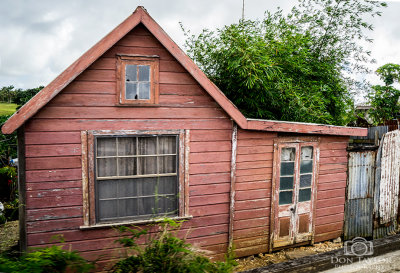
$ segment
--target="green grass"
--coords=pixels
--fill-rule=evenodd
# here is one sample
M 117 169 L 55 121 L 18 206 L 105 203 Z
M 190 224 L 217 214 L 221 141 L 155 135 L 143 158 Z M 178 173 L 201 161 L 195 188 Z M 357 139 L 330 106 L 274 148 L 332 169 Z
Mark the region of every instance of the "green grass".
M 17 104 L 9 103 L 0 102 L 0 115 L 8 115 L 13 114 L 16 110 Z

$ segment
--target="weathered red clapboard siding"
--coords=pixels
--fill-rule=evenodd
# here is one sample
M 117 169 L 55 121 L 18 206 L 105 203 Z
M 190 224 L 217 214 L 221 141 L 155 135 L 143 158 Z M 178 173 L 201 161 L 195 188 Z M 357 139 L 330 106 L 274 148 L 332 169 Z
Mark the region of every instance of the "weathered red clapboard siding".
M 238 133 L 236 168 L 235 201 L 235 213 L 233 226 L 234 230 L 234 241 L 236 256 L 242 256 L 251 255 L 267 251 L 268 247 L 271 193 L 272 166 L 273 156 L 273 140 L 277 134 L 273 133 L 239 130 Z
M 319 180 L 318 178 L 317 193 L 315 227 L 315 242 L 332 239 L 336 238 L 342 234 L 344 215 L 345 192 L 347 175 L 347 153 L 346 149 L 348 145 L 348 137 L 331 137 L 325 136 L 321 138 L 320 147 Z
M 43 246 L 51 244 L 51 237 L 60 234 L 64 236 L 65 244 L 81 252 L 84 257 L 98 258 L 99 253 L 113 254 L 120 246 L 113 244 L 118 235 L 112 228 L 84 230 L 78 229 L 83 223 L 81 177 L 81 147 L 80 130 L 139 130 L 190 129 L 189 183 L 189 212 L 194 218 L 185 223 L 180 234 L 192 242 L 214 252 L 217 257 L 227 251 L 228 239 L 232 121 L 228 116 L 217 104 L 172 56 L 143 26 L 139 25 L 94 63 L 63 90 L 46 106 L 27 122 L 25 128 L 26 144 L 27 220 L 28 246 Z M 158 55 L 160 59 L 159 105 L 155 107 L 133 107 L 116 106 L 116 53 L 148 55 Z M 100 260 L 112 259 L 113 255 L 108 255 Z

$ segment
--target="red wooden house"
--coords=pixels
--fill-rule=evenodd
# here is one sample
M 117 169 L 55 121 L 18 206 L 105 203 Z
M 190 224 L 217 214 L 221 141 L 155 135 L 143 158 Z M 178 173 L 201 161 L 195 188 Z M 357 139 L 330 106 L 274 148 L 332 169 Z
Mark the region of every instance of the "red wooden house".
M 346 149 L 349 136 L 367 135 L 365 129 L 301 123 L 247 119 L 241 113 L 170 38 L 143 8 L 139 7 L 135 12 L 69 67 L 9 119 L 2 128 L 3 133 L 8 134 L 18 130 L 20 175 L 21 221 L 20 237 L 23 248 L 49 245 L 54 235 L 63 234 L 66 243 L 86 257 L 94 259 L 101 255 L 105 263 L 113 258 L 117 233 L 110 227 L 121 224 L 144 225 L 161 216 L 187 220 L 183 229 L 190 230 L 188 240 L 214 252 L 215 257 L 224 254 L 230 244 L 234 244 L 237 256 L 251 255 L 291 245 L 312 243 L 335 238 L 342 234 L 345 196 L 347 161 Z

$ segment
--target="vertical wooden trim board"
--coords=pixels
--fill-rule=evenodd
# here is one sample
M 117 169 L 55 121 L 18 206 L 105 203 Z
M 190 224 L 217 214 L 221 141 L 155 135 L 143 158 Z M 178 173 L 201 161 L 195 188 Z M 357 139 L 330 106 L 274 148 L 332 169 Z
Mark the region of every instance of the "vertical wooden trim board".
M 87 132 L 82 130 L 81 135 L 81 150 L 82 172 L 82 182 L 83 204 L 83 222 L 84 226 L 89 226 L 90 221 L 89 220 L 89 196 L 88 169 L 88 145 Z
M 26 185 L 25 150 L 25 127 L 24 125 L 17 129 L 18 149 L 18 181 L 19 203 L 19 242 L 20 252 L 27 252 L 27 243 L 26 220 Z
M 231 166 L 231 171 L 230 178 L 231 182 L 230 189 L 230 207 L 229 214 L 230 212 L 229 219 L 229 249 L 232 249 L 234 236 L 233 235 L 234 228 L 235 208 L 235 192 L 236 172 L 236 168 L 237 146 L 237 125 L 238 124 L 234 123 L 232 133 L 232 145 Z
M 190 200 L 189 193 L 189 165 L 190 145 L 190 130 L 185 130 L 185 134 L 184 147 L 185 145 L 184 158 L 185 161 L 184 166 L 184 186 L 185 184 L 184 191 L 184 200 L 185 212 L 184 216 L 188 216 L 189 214 L 189 198 Z

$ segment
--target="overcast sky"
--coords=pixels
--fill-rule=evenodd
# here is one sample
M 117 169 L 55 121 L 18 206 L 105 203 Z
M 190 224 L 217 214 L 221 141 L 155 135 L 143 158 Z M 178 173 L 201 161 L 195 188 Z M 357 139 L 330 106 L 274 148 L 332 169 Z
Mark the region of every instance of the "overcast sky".
M 191 1 L 177 0 L 173 1 L 159 0 L 66 0 L 62 1 L 46 0 L 0 0 L 0 87 L 11 85 L 22 88 L 28 88 L 46 85 L 81 55 L 133 12 L 139 4 L 144 6 L 150 14 L 181 47 L 185 39 L 178 23 L 181 22 L 195 34 L 206 28 L 213 28 L 236 22 L 240 19 L 242 12 L 242 0 L 213 0 Z M 374 58 L 378 61 L 371 68 L 375 69 L 379 66 L 389 62 L 400 64 L 400 0 L 388 1 L 389 8 L 385 9 L 383 16 L 373 20 L 376 29 L 371 36 L 375 41 L 370 47 Z M 294 0 L 245 0 L 245 17 L 251 19 L 262 18 L 266 10 L 274 11 L 278 6 L 288 11 L 298 1 Z M 374 84 L 379 82 L 376 77 L 368 76 Z

